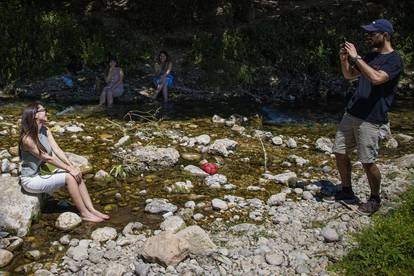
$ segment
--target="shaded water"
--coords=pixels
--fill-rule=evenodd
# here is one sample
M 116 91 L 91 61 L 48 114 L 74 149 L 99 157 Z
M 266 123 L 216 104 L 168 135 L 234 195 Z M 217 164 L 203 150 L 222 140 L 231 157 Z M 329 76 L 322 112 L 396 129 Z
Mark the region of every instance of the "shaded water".
M 163 216 L 144 213 L 145 199 L 158 197 L 166 198 L 179 207 L 183 207 L 186 201 L 205 202 L 208 207 L 201 211 L 208 219 L 201 223 L 207 223 L 216 217 L 208 204 L 212 198 L 220 198 L 227 194 L 252 198 L 256 197 L 266 201 L 269 196 L 280 190 L 280 186 L 258 181 L 264 170 L 263 149 L 258 139 L 243 136 L 222 125 L 211 124 L 211 118 L 215 113 L 226 118 L 234 113 L 247 117 L 248 121 L 245 125 L 249 134 L 254 129 L 261 129 L 286 137 L 294 137 L 298 142 L 298 149 L 289 149 L 272 146 L 271 142 L 265 140 L 264 145 L 268 156 L 267 165 L 268 170 L 275 174 L 287 170 L 280 164 L 292 153 L 310 160 L 312 168 L 310 180 L 319 180 L 327 177 L 320 171 L 321 163 L 335 168 L 334 159 L 328 155 L 314 151 L 314 145 L 316 139 L 322 136 L 334 139 L 335 131 L 343 111 L 342 102 L 334 102 L 323 105 L 311 102 L 306 106 L 276 104 L 264 107 L 245 99 L 231 101 L 210 103 L 194 102 L 175 103 L 159 110 L 156 118 L 164 118 L 157 122 L 146 122 L 135 116 L 136 121 L 127 125 L 129 117 L 124 117 L 129 110 L 138 110 L 152 114 L 160 107 L 156 104 L 145 105 L 116 106 L 113 110 L 103 111 L 91 105 L 75 106 L 75 110 L 62 116 L 54 115 L 59 111 L 63 110 L 65 106 L 53 104 L 45 104 L 50 111 L 49 120 L 64 124 L 73 123 L 83 123 L 84 132 L 76 133 L 53 134 L 63 150 L 88 157 L 93 167 L 90 174 L 84 175 L 94 203 L 111 215 L 112 219 L 102 224 L 85 223 L 68 233 L 75 238 L 87 238 L 94 229 L 105 225 L 112 226 L 120 230 L 129 222 L 138 221 L 144 224 L 147 229 L 158 229 Z M 196 148 L 188 148 L 172 144 L 170 138 L 151 134 L 170 129 L 182 131 L 188 136 L 207 134 L 213 139 L 227 138 L 235 140 L 239 143 L 234 155 L 225 158 L 217 157 L 225 164 L 219 172 L 227 176 L 229 182 L 239 187 L 235 191 L 212 190 L 204 185 L 202 179 L 184 174 L 180 168 L 188 164 L 198 165 L 198 161 L 187 161 L 180 159 L 179 164 L 173 168 L 116 178 L 108 182 L 93 181 L 93 174 L 101 168 L 108 172 L 120 162 L 112 156 L 114 145 L 124 134 L 121 127 L 128 127 L 131 139 L 125 146 L 138 141 L 145 145 L 154 145 L 162 147 L 173 146 L 180 152 L 197 152 Z M 39 262 L 43 263 L 58 262 L 64 253 L 59 251 L 50 243 L 57 240 L 64 234 L 53 226 L 60 211 L 67 210 L 69 200 L 66 191 L 62 189 L 54 194 L 54 201 L 49 201 L 38 223 L 34 224 L 30 235 L 25 238 L 24 246 L 6 270 L 13 271 L 19 266 L 31 262 L 22 256 L 25 251 L 37 249 L 46 253 Z M 411 98 L 404 98 L 397 101 L 390 115 L 392 131 L 414 136 L 414 103 Z M 6 102 L 1 105 L 0 114 L 4 119 L 0 124 L 0 129 L 10 129 L 17 124 L 25 102 Z M 163 188 L 176 182 L 190 179 L 195 187 L 190 194 L 175 194 L 166 192 Z M 386 159 L 404 153 L 409 153 L 413 150 L 407 145 L 394 150 L 382 149 L 380 159 Z M 18 133 L 6 137 L 0 135 L 0 149 L 8 149 L 17 145 Z M 245 210 L 219 215 L 226 220 L 238 213 L 241 218 L 237 223 L 249 220 Z M 134 136 L 134 131 L 143 130 L 149 133 L 150 140 L 141 140 Z M 245 189 L 251 185 L 263 187 L 264 191 L 250 192 Z M 294 166 L 290 168 L 300 176 L 307 168 Z M 202 154 L 211 162 L 215 162 L 217 156 Z M 84 142 L 83 136 L 93 136 L 92 142 Z M 305 151 L 302 147 L 305 143 L 311 148 Z M 141 190 L 147 190 L 147 195 L 140 194 Z M 120 193 L 121 197 L 115 197 L 115 193 Z M 247 156 L 249 162 L 244 161 Z

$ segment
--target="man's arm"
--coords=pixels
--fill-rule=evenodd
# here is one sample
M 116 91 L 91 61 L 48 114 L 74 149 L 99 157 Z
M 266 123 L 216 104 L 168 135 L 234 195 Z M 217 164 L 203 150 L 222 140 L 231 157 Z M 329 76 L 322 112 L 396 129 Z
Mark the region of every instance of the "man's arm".
M 388 81 L 389 79 L 389 75 L 385 72 L 381 70 L 377 70 L 373 68 L 358 56 L 355 46 L 351 43 L 347 42 L 345 44 L 345 48 L 352 60 L 353 59 L 354 60 L 356 65 L 360 71 L 362 75 L 368 79 L 373 85 L 379 85 Z
M 350 80 L 354 79 L 360 75 L 360 73 L 351 66 L 350 65 L 348 61 L 348 53 L 345 48 L 341 48 L 339 54 L 340 55 L 341 67 L 342 73 L 345 79 Z

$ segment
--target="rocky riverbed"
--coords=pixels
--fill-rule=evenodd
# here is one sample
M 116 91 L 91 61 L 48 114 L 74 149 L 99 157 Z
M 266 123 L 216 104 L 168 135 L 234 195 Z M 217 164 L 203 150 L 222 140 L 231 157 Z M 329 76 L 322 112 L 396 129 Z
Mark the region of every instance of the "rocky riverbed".
M 225 104 L 199 112 L 196 108 L 176 104 L 168 113 L 159 112 L 156 107 L 135 107 L 124 117 L 126 110 L 116 110 L 109 114 L 92 106 L 76 106 L 60 116 L 56 115 L 64 106 L 50 105 L 49 125 L 62 149 L 77 154 L 71 156 L 82 170 L 94 202 L 113 218 L 107 223 L 95 224 L 81 222 L 71 208 L 65 190 L 57 192 L 52 199 L 39 199 L 44 202 L 41 217 L 27 215 L 33 222 L 31 227 L 21 224 L 1 232 L 0 261 L 3 270 L 12 273 L 43 275 L 292 275 L 329 275 L 328 266 L 340 258 L 353 246 L 352 234 L 371 223 L 371 218 L 358 215 L 339 203 L 323 201 L 323 197 L 331 195 L 340 187 L 331 148 L 340 113 L 302 108 L 278 109 L 281 118 L 295 118 L 295 121 L 278 121 L 278 126 L 263 126 L 259 108 L 253 106 L 240 108 Z M 383 142 L 379 165 L 383 175 L 382 191 L 384 202 L 383 213 L 394 207 L 394 201 L 411 184 L 414 164 L 412 112 L 402 107 L 391 114 L 393 138 Z M 0 149 L 3 183 L 16 183 L 19 161 L 17 157 L 18 121 L 23 103 L 10 103 L 2 106 L 0 114 Z M 358 196 L 363 202 L 369 195 L 369 189 L 360 163 L 356 161 L 353 165 L 353 183 Z M 219 166 L 218 174 L 209 175 L 199 168 L 203 159 Z

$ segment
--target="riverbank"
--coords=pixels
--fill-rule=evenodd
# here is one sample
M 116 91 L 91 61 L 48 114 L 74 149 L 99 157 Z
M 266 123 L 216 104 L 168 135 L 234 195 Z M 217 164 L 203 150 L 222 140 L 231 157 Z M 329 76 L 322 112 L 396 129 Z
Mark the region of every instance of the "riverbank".
M 353 246 L 350 235 L 371 223 L 371 219 L 359 216 L 337 203 L 328 203 L 321 200 L 324 195 L 332 194 L 339 182 L 333 156 L 329 151 L 329 140 L 333 140 L 340 112 L 327 108 L 315 111 L 313 107 L 270 107 L 265 111 L 283 119 L 276 125 L 263 125 L 260 110 L 264 107 L 234 105 L 224 102 L 210 106 L 173 104 L 168 114 L 156 114 L 154 106 L 135 106 L 130 114 L 134 121 L 129 121 L 129 117 L 121 106 L 111 115 L 93 106 L 79 106 L 61 116 L 54 115 L 63 108 L 56 105 L 47 106 L 50 111 L 49 126 L 64 150 L 74 152 L 87 158 L 91 165 L 90 172 L 84 174 L 94 202 L 113 217 L 110 221 L 102 225 L 84 223 L 67 232 L 54 228 L 58 213 L 44 213 L 29 235 L 25 237 L 23 246 L 15 252 L 15 258 L 5 270 L 23 274 L 43 268 L 57 275 L 80 274 L 85 271 L 102 275 L 108 272 L 146 275 L 190 273 L 199 274 L 214 272 L 239 275 L 263 273 L 264 275 L 306 273 L 311 275 L 324 274 L 328 265 L 335 262 Z M 384 211 L 388 210 L 388 204 L 406 188 L 410 171 L 395 160 L 412 152 L 412 111 L 405 100 L 401 105 L 397 103 L 391 117 L 394 137 L 399 144 L 397 148 L 383 146 L 379 162 L 383 175 Z M 166 240 L 184 238 L 190 245 L 178 255 L 187 257 L 174 267 L 151 263 L 153 259 L 144 254 L 152 237 L 178 221 L 177 231 L 185 231 L 185 226 L 167 212 L 182 218 L 187 226 L 198 225 L 204 230 L 188 229 L 203 234 L 170 236 Z M 0 149 L 7 149 L 11 154 L 10 161 L 16 154 L 11 151 L 17 140 L 17 122 L 23 103 L 10 103 L 1 107 L 1 129 L 9 139 L 1 139 Z M 353 178 L 358 196 L 364 201 L 369 193 L 360 163 L 355 163 Z M 220 165 L 219 176 L 201 176 L 197 168 L 201 158 Z M 210 247 L 198 251 L 190 246 L 196 237 L 201 237 Z M 150 166 L 142 166 L 140 159 L 143 153 L 152 152 Z M 96 175 L 100 169 L 112 174 L 110 179 L 101 182 Z M 97 238 L 93 232 L 106 225 L 106 239 Z M 66 192 L 62 191 L 55 195 L 56 200 L 67 200 Z M 125 227 L 131 222 L 139 222 L 135 228 Z M 158 198 L 165 199 L 169 204 L 159 204 Z M 35 262 L 28 252 L 40 257 Z M 155 204 L 159 207 L 157 213 L 152 213 Z M 118 272 L 111 271 L 114 266 Z

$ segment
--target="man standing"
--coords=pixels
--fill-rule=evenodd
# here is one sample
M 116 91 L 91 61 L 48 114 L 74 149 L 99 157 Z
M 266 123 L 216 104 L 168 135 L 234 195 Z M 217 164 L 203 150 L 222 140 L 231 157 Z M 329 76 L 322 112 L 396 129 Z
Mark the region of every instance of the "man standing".
M 336 134 L 335 144 L 333 150 L 335 154 L 337 166 L 342 182 L 343 189 L 335 194 L 335 200 L 356 203 L 357 199 L 352 189 L 351 180 L 351 166 L 349 155 L 356 146 L 359 159 L 364 167 L 371 191 L 369 200 L 359 206 L 358 212 L 365 215 L 370 215 L 378 210 L 381 204 L 380 193 L 381 174 L 375 163 L 378 152 L 379 129 L 381 125 L 388 123 L 388 118 L 387 114 L 396 94 L 396 89 L 403 66 L 402 60 L 397 52 L 391 46 L 391 36 L 394 32 L 392 24 L 387 19 L 379 19 L 361 27 L 367 32 L 367 43 L 374 51 L 363 58 L 359 56 L 355 47 L 352 43 L 346 41 L 339 52 L 343 76 L 347 79 L 359 78 L 358 86 L 349 102 Z

